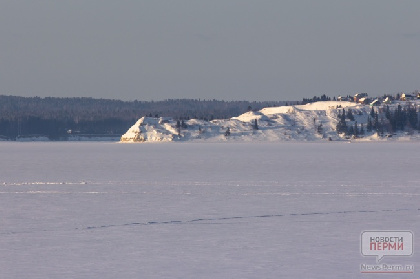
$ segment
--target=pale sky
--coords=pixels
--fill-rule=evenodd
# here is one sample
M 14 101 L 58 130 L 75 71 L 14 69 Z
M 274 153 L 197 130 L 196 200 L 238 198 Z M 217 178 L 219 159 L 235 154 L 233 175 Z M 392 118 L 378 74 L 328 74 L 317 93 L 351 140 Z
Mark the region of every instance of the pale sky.
M 368 92 L 371 96 L 420 90 L 420 0 L 414 0 L 207 0 L 151 0 L 147 1 L 137 0 L 58 0 L 0 0 L 0 94 L 21 96 L 86 97 L 132 100 L 161 100 L 169 98 L 190 98 L 236 100 L 297 100 L 323 94 L 334 96 Z

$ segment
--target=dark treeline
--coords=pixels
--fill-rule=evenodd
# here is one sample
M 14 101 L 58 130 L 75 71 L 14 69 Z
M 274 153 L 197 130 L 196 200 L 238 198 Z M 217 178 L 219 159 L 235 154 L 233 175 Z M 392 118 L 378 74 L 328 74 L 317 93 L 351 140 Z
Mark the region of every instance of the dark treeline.
M 324 94 L 319 97 L 317 96 L 312 97 L 314 98 L 303 98 L 302 102 L 300 104 L 304 105 L 305 104 L 321 101 L 331 101 L 331 98 L 327 96 Z M 335 96 L 333 100 L 335 101 Z
M 70 131 L 74 134 L 108 134 L 121 135 L 142 116 L 159 116 L 172 117 L 176 119 L 188 119 L 192 118 L 208 120 L 227 118 L 239 115 L 251 109 L 256 110 L 266 107 L 283 105 L 287 102 L 274 101 L 269 102 L 228 101 L 191 99 L 169 99 L 162 101 L 126 101 L 106 99 L 82 98 L 26 97 L 8 96 L 0 95 L 0 137 L 13 139 L 19 136 L 40 135 L 47 136 L 52 139 L 60 139 L 67 136 Z
M 385 116 L 387 121 L 383 121 L 382 119 L 378 121 L 377 113 L 375 113 L 374 118 L 374 123 L 379 123 L 381 132 L 384 130 L 392 133 L 396 131 L 403 131 L 407 130 L 410 131 L 414 129 L 420 130 L 420 126 L 418 120 L 419 118 L 418 113 L 415 106 L 408 105 L 403 107 L 400 104 L 396 109 L 392 111 L 388 105 L 385 109 Z M 373 114 L 371 111 L 371 115 Z
M 388 105 L 380 113 L 372 107 L 366 126 L 360 125 L 355 120 L 351 109 L 348 109 L 346 113 L 345 109 L 338 115 L 339 121 L 336 127 L 337 133 L 343 133 L 347 135 L 362 136 L 367 132 L 375 132 L 379 135 L 384 135 L 384 133 L 391 135 L 396 132 L 401 131 L 411 132 L 415 130 L 420 130 L 419 115 L 420 113 L 415 106 L 408 104 L 405 106 L 398 105 L 393 111 Z M 346 119 L 353 121 L 350 125 L 346 122 Z

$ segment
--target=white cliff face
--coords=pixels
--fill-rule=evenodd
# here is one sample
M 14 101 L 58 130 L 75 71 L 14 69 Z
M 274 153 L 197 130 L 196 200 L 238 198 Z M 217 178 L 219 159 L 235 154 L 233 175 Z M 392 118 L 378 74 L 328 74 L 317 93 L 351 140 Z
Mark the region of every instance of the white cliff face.
M 121 138 L 121 142 L 150 142 L 173 141 L 210 141 L 214 142 L 227 141 L 237 141 L 241 142 L 252 141 L 314 141 L 341 140 L 345 139 L 343 134 L 339 135 L 336 131 L 338 116 L 344 108 L 347 112 L 351 109 L 355 119 L 354 121 L 347 120 L 347 125 L 363 124 L 365 132 L 371 107 L 352 102 L 338 101 L 325 101 L 304 105 L 275 107 L 265 108 L 256 112 L 247 112 L 237 117 L 226 119 L 207 121 L 195 119 L 187 120 L 178 124 L 173 118 L 163 117 L 159 118 L 143 117 L 136 122 Z M 364 135 L 360 140 L 380 140 L 376 133 L 372 132 Z M 419 139 L 418 133 L 409 139 Z M 382 114 L 381 109 L 375 108 Z
M 134 142 L 157 141 L 173 141 L 173 136 L 176 130 L 172 129 L 171 125 L 167 123 L 170 123 L 174 121 L 170 118 L 165 118 L 141 117 L 121 138 L 121 142 Z

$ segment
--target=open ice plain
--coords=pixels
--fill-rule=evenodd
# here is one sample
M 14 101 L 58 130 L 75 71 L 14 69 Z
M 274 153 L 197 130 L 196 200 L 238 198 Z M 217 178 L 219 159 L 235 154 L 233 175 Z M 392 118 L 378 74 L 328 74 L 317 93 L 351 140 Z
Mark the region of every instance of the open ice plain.
M 372 274 L 361 274 L 361 264 L 376 264 L 375 257 L 362 256 L 360 250 L 360 236 L 363 230 L 411 230 L 414 234 L 414 254 L 410 257 L 385 257 L 381 263 L 413 265 L 420 269 L 420 162 L 420 143 L 412 143 L 208 143 L 119 144 L 114 143 L 0 143 L 0 278 L 377 278 Z M 413 274 L 393 274 L 399 278 L 414 278 L 418 271 Z

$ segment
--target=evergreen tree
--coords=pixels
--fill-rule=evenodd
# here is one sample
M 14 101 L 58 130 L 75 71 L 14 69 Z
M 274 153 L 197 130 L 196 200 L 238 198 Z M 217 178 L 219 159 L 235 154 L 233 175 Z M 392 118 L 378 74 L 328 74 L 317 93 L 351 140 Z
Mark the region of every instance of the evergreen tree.
M 185 120 L 182 120 L 181 125 L 182 128 L 185 129 L 188 127 L 184 121 Z
M 177 120 L 176 126 L 178 134 L 179 137 L 181 133 L 181 124 L 180 120 Z
M 375 117 L 375 113 L 373 105 L 371 108 L 370 116 L 373 118 Z
M 385 111 L 385 117 L 389 120 L 391 120 L 391 115 L 390 110 L 388 105 L 387 104 Z
M 390 122 L 391 124 L 392 132 L 396 131 L 397 129 L 397 125 L 396 112 L 392 113 L 394 114 L 391 114 Z
M 420 132 L 420 110 L 419 110 L 417 118 L 418 119 L 417 124 L 418 122 L 417 127 L 417 128 Z
M 395 115 L 396 119 L 396 126 L 397 130 L 404 130 L 405 122 L 405 120 L 404 113 L 403 113 L 401 105 L 398 105 Z
M 357 125 L 357 120 L 354 125 L 354 134 L 356 137 L 360 134 L 359 133 Z
M 226 130 L 225 135 L 226 137 L 230 136 L 231 133 L 230 130 L 229 126 Z
M 352 121 L 354 121 L 355 120 L 353 114 L 352 115 L 352 111 L 353 110 L 349 109 L 347 114 L 347 118 Z
M 409 107 L 408 110 L 408 117 L 407 115 L 409 126 L 410 124 L 411 128 L 416 129 L 418 121 L 418 118 L 417 113 L 415 108 Z
M 372 121 L 370 117 L 368 117 L 367 126 L 367 131 L 370 132 L 373 130 L 373 126 Z
M 254 123 L 253 128 L 254 130 L 258 130 L 260 128 L 258 126 L 257 119 L 254 119 Z
M 375 113 L 373 127 L 377 132 L 379 128 L 379 123 L 378 114 L 376 111 Z
M 317 128 L 317 132 L 318 134 L 322 134 L 323 132 L 323 130 L 322 123 L 318 125 Z
M 379 124 L 378 131 L 383 138 L 384 135 L 384 127 L 383 118 L 381 118 L 381 120 Z
M 347 133 L 347 127 L 344 114 L 344 108 L 343 111 L 343 115 L 342 113 L 337 124 L 336 129 L 337 133 L 341 134 L 342 133 Z
M 361 125 L 360 134 L 363 135 L 365 134 L 363 123 L 361 123 Z

